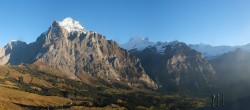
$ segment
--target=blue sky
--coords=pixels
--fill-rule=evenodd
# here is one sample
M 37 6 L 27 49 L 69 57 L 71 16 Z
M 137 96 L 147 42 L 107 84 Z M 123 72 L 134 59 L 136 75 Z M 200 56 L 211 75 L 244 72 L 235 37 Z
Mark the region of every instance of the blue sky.
M 122 43 L 127 41 L 132 37 L 139 35 L 147 37 L 152 41 L 168 41 L 177 40 L 185 42 L 189 44 L 197 44 L 202 43 L 214 45 L 241 45 L 250 43 L 250 1 L 244 0 L 21 0 L 0 0 L 0 46 L 4 46 L 9 40 L 21 40 L 29 43 L 35 41 L 40 34 L 48 29 L 51 23 L 55 20 L 61 21 L 67 17 L 71 17 L 76 20 L 81 22 L 84 27 L 89 30 L 95 31 L 104 35 L 109 39 Z

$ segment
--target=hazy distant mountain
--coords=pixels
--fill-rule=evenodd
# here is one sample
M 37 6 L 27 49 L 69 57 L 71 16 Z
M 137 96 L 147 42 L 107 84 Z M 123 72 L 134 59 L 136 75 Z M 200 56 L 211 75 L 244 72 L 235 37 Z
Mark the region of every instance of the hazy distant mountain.
M 226 80 L 225 79 L 232 81 L 237 79 L 237 78 L 244 79 L 248 79 L 250 76 L 250 67 L 249 69 L 250 61 L 250 52 L 246 52 L 241 50 L 242 49 L 237 48 L 237 49 L 231 52 L 226 53 L 218 57 L 211 60 L 210 61 L 213 66 L 217 72 L 219 78 L 220 76 L 221 80 Z M 231 78 L 227 79 L 228 75 Z M 232 80 L 232 75 L 234 79 Z M 246 76 L 247 74 L 247 78 Z M 226 81 L 222 81 L 224 82 Z
M 0 64 L 4 64 L 17 65 L 23 63 L 27 63 L 31 64 L 33 63 L 41 68 L 49 68 L 54 69 L 66 74 L 69 78 L 78 79 L 87 82 L 99 81 L 96 79 L 100 79 L 111 83 L 118 83 L 124 85 L 136 87 L 147 87 L 155 89 L 158 87 L 148 76 L 141 65 L 140 60 L 135 57 L 125 50 L 119 47 L 119 45 L 115 42 L 110 40 L 106 40 L 106 37 L 100 34 L 91 31 L 87 31 L 79 22 L 74 20 L 71 18 L 66 18 L 61 22 L 55 20 L 48 30 L 40 35 L 34 43 L 28 44 L 19 41 L 15 41 L 10 43 L 1 50 Z
M 250 51 L 250 44 L 248 44 L 240 46 L 214 46 L 203 44 L 198 44 L 194 45 L 190 44 L 189 46 L 194 49 L 202 53 L 207 57 L 210 58 L 214 58 L 216 56 L 221 55 L 228 52 L 233 51 L 237 48 L 239 48 L 243 51 L 247 51 L 246 52 Z
M 235 98 L 236 97 L 241 97 L 250 96 L 250 79 L 249 81 L 250 73 L 250 67 L 249 69 L 250 61 L 250 52 L 243 51 L 239 48 L 236 49 L 236 50 L 223 54 L 216 58 L 210 60 L 209 62 L 211 63 L 215 70 L 218 78 L 218 86 L 219 84 L 221 88 L 220 89 L 221 91 L 225 91 L 225 94 L 229 94 L 227 95 Z
M 197 52 L 197 51 L 192 49 L 187 45 L 183 42 L 173 41 L 174 42 L 161 43 L 157 43 L 148 47 L 141 51 L 134 49 L 129 52 L 132 52 L 135 56 L 139 57 L 145 70 L 156 82 L 162 86 L 161 90 L 172 91 L 179 91 L 184 92 L 185 90 L 192 91 L 204 91 L 211 87 L 215 83 L 216 79 L 215 72 L 212 66 L 202 57 L 201 53 Z M 158 46 L 160 45 L 161 47 Z
M 194 45 L 190 44 L 189 46 L 194 49 L 202 53 L 208 58 L 214 58 L 219 55 L 221 55 L 225 53 L 233 51 L 237 48 L 239 48 L 243 51 L 249 52 L 250 50 L 250 44 L 248 44 L 240 46 L 214 46 L 203 44 L 198 44 Z
M 204 56 L 208 58 L 212 58 L 214 57 L 228 52 L 232 51 L 237 47 L 225 46 L 214 46 L 203 44 L 198 44 L 194 45 L 190 44 L 189 46 L 194 49 L 204 54 Z

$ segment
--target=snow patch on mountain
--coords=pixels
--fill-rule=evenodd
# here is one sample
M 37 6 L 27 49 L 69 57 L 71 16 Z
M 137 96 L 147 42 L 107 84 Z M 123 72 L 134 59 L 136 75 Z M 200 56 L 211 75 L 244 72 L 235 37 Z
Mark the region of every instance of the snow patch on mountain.
M 151 48 L 154 47 L 159 54 L 164 54 L 165 49 L 168 44 L 172 42 L 155 42 L 157 43 L 153 43 L 153 44 L 147 47 Z M 146 46 L 145 48 L 147 48 Z

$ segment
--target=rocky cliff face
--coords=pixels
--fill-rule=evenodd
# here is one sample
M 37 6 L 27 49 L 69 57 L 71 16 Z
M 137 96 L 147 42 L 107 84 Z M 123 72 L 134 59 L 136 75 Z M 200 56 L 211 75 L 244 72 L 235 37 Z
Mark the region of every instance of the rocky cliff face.
M 139 57 L 141 59 L 142 65 L 145 69 L 145 70 L 157 83 L 161 85 L 163 90 L 172 91 L 187 89 L 188 90 L 192 90 L 192 91 L 205 89 L 212 86 L 212 85 L 216 79 L 215 74 L 215 72 L 212 66 L 202 57 L 201 53 L 198 52 L 192 49 L 184 43 L 176 41 L 175 41 L 167 43 L 164 47 L 164 51 L 165 52 L 161 53 L 158 51 L 156 46 L 150 46 L 145 49 L 142 51 L 131 50 L 131 51 L 134 55 Z
M 0 47 L 0 65 L 2 65 L 6 64 L 6 60 L 7 61 L 5 57 L 6 57 L 5 54 L 5 49 Z
M 59 70 L 67 74 L 70 78 L 84 80 L 88 78 L 100 79 L 109 82 L 117 82 L 131 86 L 139 87 L 143 86 L 151 88 L 156 89 L 157 87 L 153 80 L 151 80 L 145 72 L 141 65 L 140 60 L 135 57 L 125 50 L 119 47 L 117 43 L 113 41 L 109 40 L 104 36 L 95 32 L 87 31 L 76 21 L 72 20 L 71 18 L 67 18 L 62 22 L 55 21 L 46 32 L 42 33 L 37 39 L 36 42 L 29 44 L 30 45 L 25 44 L 24 49 L 28 51 L 26 52 L 30 59 L 26 59 L 22 57 L 13 57 L 21 60 L 14 60 L 18 62 L 12 63 L 13 58 L 9 57 L 6 53 L 8 49 L 5 49 L 5 55 L 2 57 L 6 57 L 8 63 L 2 62 L 2 64 L 19 64 L 23 61 L 25 63 L 33 63 L 38 66 L 43 67 L 47 67 Z M 12 50 L 9 54 L 13 55 Z M 19 51 L 17 54 L 21 55 Z

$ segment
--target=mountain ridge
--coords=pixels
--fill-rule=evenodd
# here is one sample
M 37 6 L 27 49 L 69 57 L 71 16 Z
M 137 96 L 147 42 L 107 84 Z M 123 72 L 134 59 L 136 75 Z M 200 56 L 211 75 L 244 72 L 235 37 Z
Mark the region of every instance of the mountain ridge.
M 205 57 L 209 59 L 212 58 L 217 57 L 215 56 L 221 55 L 228 52 L 233 51 L 237 48 L 241 48 L 244 51 L 250 51 L 250 43 L 248 44 L 247 44 L 239 46 L 228 46 L 224 45 L 218 46 L 214 46 L 207 44 L 189 44 L 190 47 L 202 53 Z M 165 45 L 170 42 L 172 42 L 173 41 L 169 41 L 163 42 L 165 41 L 152 42 L 148 39 L 145 40 L 143 37 L 139 37 L 139 39 L 137 36 L 135 37 L 130 38 L 130 40 L 123 44 L 121 44 L 122 47 L 128 50 L 134 49 L 138 48 L 137 49 L 141 51 L 147 47 L 149 46 L 153 46 L 158 45 L 158 50 L 162 48 Z

